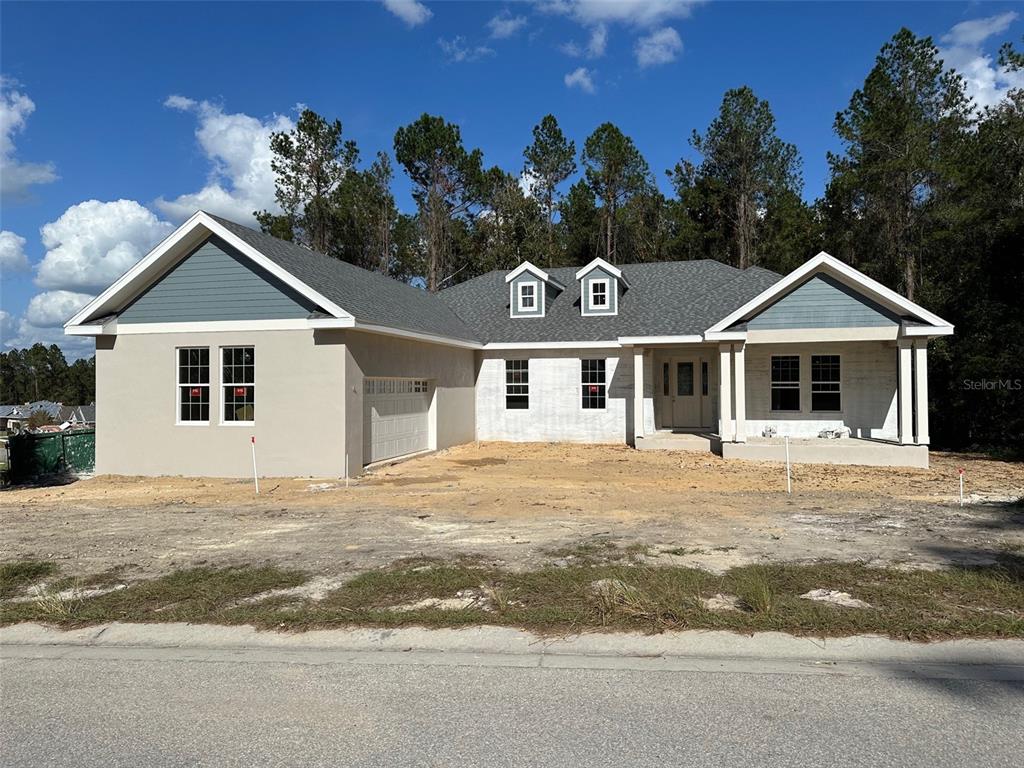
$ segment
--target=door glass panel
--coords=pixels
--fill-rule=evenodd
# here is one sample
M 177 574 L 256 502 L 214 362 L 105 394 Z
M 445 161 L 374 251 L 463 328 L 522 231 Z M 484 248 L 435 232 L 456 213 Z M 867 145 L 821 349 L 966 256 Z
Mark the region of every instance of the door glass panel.
M 666 397 L 670 395 L 670 381 L 669 377 L 670 373 L 669 364 L 667 362 L 663 364 L 663 393 Z
M 678 362 L 676 374 L 677 376 L 677 396 L 692 396 L 694 393 L 694 366 L 692 362 Z

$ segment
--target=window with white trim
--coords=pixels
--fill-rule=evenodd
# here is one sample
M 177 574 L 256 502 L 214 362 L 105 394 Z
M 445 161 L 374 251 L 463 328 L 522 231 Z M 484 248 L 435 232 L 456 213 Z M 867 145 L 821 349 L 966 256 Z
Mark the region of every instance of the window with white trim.
M 582 409 L 604 409 L 606 405 L 606 359 L 583 359 L 581 365 Z
M 800 359 L 798 355 L 771 356 L 771 411 L 800 411 Z
M 529 360 L 513 360 L 505 360 L 506 390 L 506 409 L 529 409 Z
M 595 279 L 590 282 L 590 303 L 592 309 L 605 309 L 609 307 L 608 296 L 608 291 L 609 283 L 607 279 Z
M 841 368 L 839 355 L 811 355 L 811 411 L 841 411 Z
M 178 348 L 177 355 L 178 423 L 209 423 L 210 411 L 210 351 L 208 347 L 195 347 L 193 348 Z
M 536 299 L 537 283 L 533 282 L 523 282 L 518 284 L 518 311 L 532 311 L 536 309 Z
M 250 346 L 243 347 L 222 347 L 222 400 L 223 406 L 222 421 L 226 423 L 254 423 L 255 388 L 254 359 L 254 348 Z

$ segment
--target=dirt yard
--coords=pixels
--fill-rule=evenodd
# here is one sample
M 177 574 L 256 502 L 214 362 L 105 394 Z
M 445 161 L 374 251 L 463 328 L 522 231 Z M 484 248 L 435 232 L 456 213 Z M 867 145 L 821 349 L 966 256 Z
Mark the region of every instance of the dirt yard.
M 794 494 L 786 495 L 784 469 L 774 463 L 724 461 L 708 454 L 634 451 L 625 447 L 530 444 L 485 444 L 464 446 L 382 468 L 349 485 L 334 479 L 264 480 L 257 498 L 249 481 L 203 479 L 99 477 L 63 486 L 11 489 L 0 492 L 3 531 L 0 562 L 30 557 L 58 561 L 65 573 L 92 574 L 119 567 L 130 574 L 151 576 L 186 566 L 272 563 L 335 577 L 384 565 L 406 556 L 475 554 L 516 570 L 579 556 L 580 545 L 613 543 L 640 553 L 649 562 L 702 567 L 717 571 L 746 563 L 830 559 L 913 566 L 992 562 L 1003 552 L 1024 552 L 1024 464 L 936 453 L 928 470 L 803 465 L 794 467 Z M 968 506 L 957 504 L 957 468 L 964 467 Z

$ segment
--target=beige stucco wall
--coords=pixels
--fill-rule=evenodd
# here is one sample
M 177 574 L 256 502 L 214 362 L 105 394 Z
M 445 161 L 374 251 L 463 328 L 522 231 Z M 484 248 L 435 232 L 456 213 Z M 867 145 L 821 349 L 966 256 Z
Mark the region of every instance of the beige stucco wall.
M 345 412 L 341 392 L 345 354 L 341 339 L 300 330 L 278 331 L 152 334 L 130 334 L 100 338 L 97 343 L 97 473 L 140 475 L 177 475 L 243 477 L 252 475 L 250 436 L 256 436 L 259 473 L 266 476 L 342 476 L 344 469 Z M 255 424 L 251 426 L 220 425 L 219 347 L 251 345 L 255 348 Z M 208 345 L 211 350 L 211 418 L 209 426 L 177 425 L 176 348 Z
M 433 387 L 431 448 L 440 449 L 475 440 L 476 427 L 475 412 L 475 352 L 471 350 L 357 331 L 339 331 L 334 333 L 344 341 L 347 350 L 346 361 L 345 389 L 349 412 L 359 416 L 350 420 L 347 436 L 350 474 L 359 474 L 363 460 L 363 437 L 362 398 L 364 377 L 389 377 L 420 378 L 430 380 Z
M 898 434 L 897 415 L 897 354 L 894 342 L 886 341 L 847 342 L 780 344 L 747 344 L 745 349 L 746 365 L 746 423 L 748 436 L 759 436 L 767 425 L 775 427 L 779 436 L 814 437 L 822 430 L 849 426 L 854 436 L 896 440 Z M 842 411 L 816 413 L 811 411 L 811 356 L 817 354 L 840 354 L 841 401 Z M 770 408 L 770 356 L 791 354 L 800 356 L 800 412 L 772 412 Z

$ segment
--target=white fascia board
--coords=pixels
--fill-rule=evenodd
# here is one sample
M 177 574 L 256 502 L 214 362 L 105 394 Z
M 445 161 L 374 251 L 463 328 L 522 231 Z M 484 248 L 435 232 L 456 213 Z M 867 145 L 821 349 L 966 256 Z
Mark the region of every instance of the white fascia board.
M 556 342 L 526 342 L 504 343 L 487 343 L 481 348 L 485 351 L 492 350 L 518 350 L 541 349 L 592 349 L 617 348 L 622 346 L 618 341 L 608 340 L 604 341 L 578 341 Z
M 651 344 L 689 344 L 700 343 L 704 341 L 702 335 L 678 335 L 676 336 L 657 336 L 619 337 L 618 342 L 624 346 L 631 346 Z
M 528 271 L 545 282 L 549 282 L 550 276 L 546 272 L 527 261 L 524 261 L 517 267 L 506 275 L 505 282 L 509 283 L 523 273 Z
M 622 281 L 623 277 L 621 270 L 600 257 L 597 257 L 589 263 L 578 270 L 575 274 L 575 279 L 580 280 L 596 268 L 600 268 Z
M 357 323 L 353 326 L 353 330 L 408 339 L 430 343 L 468 349 L 483 349 L 486 345 L 476 342 L 437 335 L 406 330 L 371 324 Z
M 951 328 L 951 324 L 825 252 L 821 252 L 795 270 L 708 329 L 709 333 L 720 332 L 770 303 L 806 278 L 817 272 L 827 272 L 879 302 L 906 312 L 933 326 Z
M 704 341 L 744 341 L 747 337 L 746 331 L 709 331 L 703 334 Z
M 108 304 L 138 293 L 141 287 L 147 287 L 162 271 L 159 267 L 169 265 L 177 255 L 175 248 L 201 227 L 208 233 L 219 237 L 271 274 L 337 318 L 353 318 L 349 313 L 272 261 L 218 223 L 203 211 L 198 211 L 96 298 L 82 309 L 65 324 L 65 328 L 77 326 Z M 151 280 L 144 286 L 136 285 L 147 273 L 151 272 Z
M 911 326 L 903 325 L 901 329 L 901 335 L 907 337 L 934 337 L 952 335 L 954 332 L 954 326 L 950 325 L 940 326 Z
M 113 318 L 103 323 L 95 323 L 73 326 L 64 327 L 64 334 L 71 336 L 89 336 L 116 335 L 117 331 L 117 318 Z

